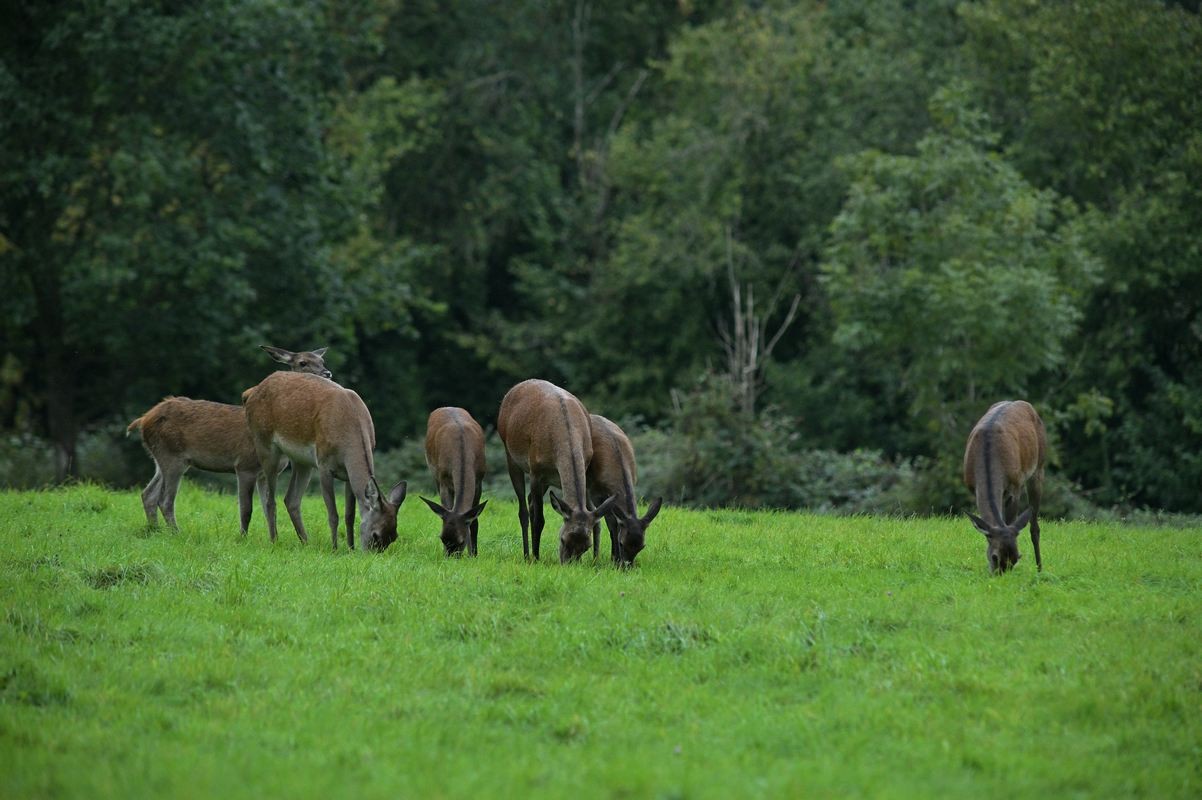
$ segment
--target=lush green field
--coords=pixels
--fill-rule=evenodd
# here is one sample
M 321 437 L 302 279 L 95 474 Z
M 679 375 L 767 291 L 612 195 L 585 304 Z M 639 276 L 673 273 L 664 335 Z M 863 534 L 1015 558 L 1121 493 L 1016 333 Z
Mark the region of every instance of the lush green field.
M 313 545 L 299 546 L 281 510 L 281 542 L 272 548 L 257 514 L 248 540 L 239 541 L 234 499 L 185 487 L 177 506 L 182 532 L 147 531 L 137 495 L 83 487 L 56 492 L 0 495 L 0 797 L 414 796 L 681 797 L 778 796 L 1199 796 L 1202 792 L 1202 531 L 1048 523 L 1043 530 L 1045 573 L 1036 574 L 1028 542 L 1013 574 L 988 577 L 982 540 L 964 520 L 843 519 L 790 514 L 665 511 L 653 527 L 638 569 L 626 573 L 592 565 L 523 564 L 514 504 L 494 499 L 482 518 L 479 560 L 444 559 L 433 515 L 412 497 L 403 510 L 401 539 L 383 555 L 330 553 L 320 499 L 305 501 Z

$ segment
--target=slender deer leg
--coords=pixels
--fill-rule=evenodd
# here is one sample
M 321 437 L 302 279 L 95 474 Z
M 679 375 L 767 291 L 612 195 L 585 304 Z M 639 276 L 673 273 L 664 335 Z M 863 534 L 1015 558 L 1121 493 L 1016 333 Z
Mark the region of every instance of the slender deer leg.
M 259 474 L 258 470 L 243 470 L 237 472 L 238 499 L 240 516 L 240 526 L 241 536 L 246 537 L 252 516 L 254 499 L 253 495 Z
M 606 525 L 609 533 L 611 544 L 611 555 L 612 561 L 616 563 L 620 562 L 620 550 L 619 527 L 616 515 L 610 513 L 605 515 Z
M 531 558 L 530 543 L 528 536 L 529 513 L 526 502 L 525 489 L 525 476 L 521 468 L 512 461 L 507 455 L 507 465 L 512 484 L 517 498 L 519 518 L 522 533 L 523 555 L 528 562 Z
M 1017 517 L 1020 511 L 1021 490 L 1012 496 L 1006 496 L 1004 500 L 1004 518 L 1003 522 L 1007 525 L 1011 525 Z
M 299 540 L 303 543 L 308 543 L 308 537 L 304 525 L 301 512 L 301 501 L 307 488 L 313 469 L 314 468 L 292 462 L 292 476 L 285 497 L 285 505 Z
M 262 510 L 265 518 L 268 514 L 266 497 L 268 480 L 264 472 L 261 470 L 257 473 L 255 482 Z M 273 484 L 275 479 L 272 479 Z
M 171 528 L 178 529 L 174 513 L 175 498 L 183 475 L 189 466 L 181 462 L 170 462 L 164 466 L 161 488 L 158 499 L 158 506 L 163 515 L 164 519 Z
M 155 464 L 155 474 L 145 488 L 141 495 L 144 511 L 150 528 L 158 527 L 158 498 L 162 488 L 162 472 L 156 459 Z
M 537 561 L 540 557 L 540 546 L 541 536 L 545 523 L 542 498 L 545 490 L 536 479 L 532 477 L 528 501 L 531 526 L 531 539 L 533 558 Z
M 470 555 L 474 557 L 478 555 L 478 537 L 479 523 L 478 518 L 472 521 L 470 525 Z M 474 496 L 473 503 L 473 507 L 478 506 L 480 502 L 481 489 L 478 483 Z
M 331 533 L 333 550 L 337 551 L 338 546 L 338 526 L 339 518 L 335 499 L 333 474 L 329 470 L 321 469 L 319 477 L 323 499 L 326 505 L 328 522 Z
M 270 541 L 274 544 L 277 540 L 277 520 L 276 489 L 277 479 L 280 469 L 280 456 L 272 450 L 260 451 L 262 455 L 261 466 L 263 477 L 260 486 L 262 503 L 264 508 L 265 519 L 268 527 Z
M 600 528 L 600 520 L 598 519 L 594 521 L 592 533 L 592 546 L 594 562 L 597 561 L 599 554 Z
M 1032 512 L 1030 522 L 1030 533 L 1038 571 L 1042 571 L 1042 563 L 1040 549 L 1040 528 L 1038 518 L 1042 494 L 1043 473 L 1041 469 L 1028 484 L 1028 494 Z
M 345 483 L 344 498 L 345 507 L 344 510 L 346 526 L 346 535 L 348 548 L 353 551 L 354 549 L 354 533 L 355 515 L 357 500 L 354 494 L 351 484 L 349 480 Z

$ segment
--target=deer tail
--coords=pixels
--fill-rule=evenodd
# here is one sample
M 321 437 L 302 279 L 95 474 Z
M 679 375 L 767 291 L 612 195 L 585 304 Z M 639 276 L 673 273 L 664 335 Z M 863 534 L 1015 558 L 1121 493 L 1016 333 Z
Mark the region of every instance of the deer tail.
M 144 420 L 144 416 L 135 419 L 129 424 L 126 430 L 126 436 L 128 437 L 137 432 L 140 437 L 141 433 L 141 428 Z

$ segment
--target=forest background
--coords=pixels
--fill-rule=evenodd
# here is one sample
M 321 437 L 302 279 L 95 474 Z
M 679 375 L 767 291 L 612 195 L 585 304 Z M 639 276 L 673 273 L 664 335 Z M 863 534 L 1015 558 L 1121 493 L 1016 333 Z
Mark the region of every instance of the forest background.
M 123 427 L 166 394 L 233 402 L 275 366 L 257 346 L 324 347 L 336 380 L 359 391 L 374 414 L 385 478 L 419 476 L 426 413 L 440 405 L 462 405 L 489 426 L 508 386 L 533 375 L 560 383 L 634 435 L 642 490 L 680 503 L 903 513 L 942 512 L 971 502 L 957 478 L 967 430 L 995 399 L 1024 397 L 1040 408 L 1052 438 L 1050 513 L 1090 517 L 1154 510 L 1202 513 L 1202 23 L 1197 2 L 830 2 L 826 3 L 353 0 L 345 3 L 85 0 L 68 4 L 5 3 L 0 26 L 0 485 L 33 487 L 78 476 L 124 487 L 145 481 L 153 468 Z M 506 479 L 494 436 L 489 457 L 496 487 Z

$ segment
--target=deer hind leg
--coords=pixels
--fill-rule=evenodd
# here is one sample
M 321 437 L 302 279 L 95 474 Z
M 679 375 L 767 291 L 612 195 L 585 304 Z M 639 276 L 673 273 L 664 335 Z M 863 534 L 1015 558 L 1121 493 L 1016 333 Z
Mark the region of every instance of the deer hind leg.
M 304 525 L 301 512 L 301 501 L 307 488 L 313 469 L 306 465 L 301 465 L 294 462 L 292 466 L 292 476 L 285 497 L 285 506 L 300 541 L 307 544 L 308 538 Z
M 525 475 L 521 468 L 510 459 L 507 452 L 507 465 L 512 484 L 517 498 L 519 518 L 522 534 L 523 556 L 528 562 L 531 558 L 530 543 L 528 536 L 529 515 L 525 493 Z
M 161 487 L 157 500 L 158 509 L 162 512 L 164 519 L 171 528 L 178 529 L 174 513 L 175 500 L 183 474 L 187 471 L 188 465 L 180 461 L 167 461 L 163 466 L 163 474 L 161 480 Z
M 352 552 L 354 549 L 354 534 L 355 516 L 357 500 L 349 480 L 345 483 L 344 494 L 344 502 L 345 506 L 344 511 L 345 517 L 347 546 Z
M 336 503 L 334 487 L 334 476 L 330 471 L 322 469 L 320 473 L 320 482 L 323 498 L 327 511 L 327 518 L 331 533 L 332 545 L 335 552 L 338 548 L 338 526 L 339 518 Z
M 250 521 L 252 517 L 254 499 L 253 494 L 260 474 L 257 470 L 240 470 L 236 473 L 238 490 L 238 499 L 240 518 L 240 531 L 243 538 L 247 535 Z
M 156 459 L 154 475 L 141 494 L 142 503 L 149 527 L 157 527 L 158 521 L 158 496 L 162 489 L 162 472 Z
M 545 523 L 542 500 L 545 489 L 536 479 L 532 477 L 528 500 L 531 530 L 531 541 L 533 557 L 536 562 L 540 557 L 540 542 Z
M 1030 533 L 1038 571 L 1042 571 L 1042 563 L 1040 549 L 1040 529 L 1038 518 L 1042 495 L 1043 472 L 1041 469 L 1031 480 L 1028 485 L 1028 495 L 1031 508 Z
M 277 478 L 281 468 L 281 460 L 280 455 L 270 448 L 265 450 L 260 448 L 262 474 L 260 478 L 259 488 L 270 540 L 274 544 L 277 540 L 277 513 L 276 498 Z

